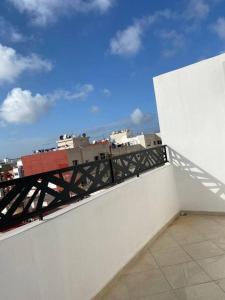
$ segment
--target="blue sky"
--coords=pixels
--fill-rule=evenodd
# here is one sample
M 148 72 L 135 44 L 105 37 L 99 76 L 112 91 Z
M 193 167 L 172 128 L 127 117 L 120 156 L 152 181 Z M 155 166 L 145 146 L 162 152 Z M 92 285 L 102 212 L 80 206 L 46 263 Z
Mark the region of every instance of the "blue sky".
M 224 51 L 225 41 L 225 0 L 173 0 L 169 1 L 127 0 L 2 0 L 0 4 L 0 134 L 1 142 L 0 157 L 11 157 L 29 153 L 34 149 L 53 147 L 57 136 L 64 133 L 81 133 L 85 131 L 95 138 L 102 138 L 112 130 L 130 127 L 135 131 L 158 131 L 157 112 L 152 81 L 152 77 L 218 54 Z

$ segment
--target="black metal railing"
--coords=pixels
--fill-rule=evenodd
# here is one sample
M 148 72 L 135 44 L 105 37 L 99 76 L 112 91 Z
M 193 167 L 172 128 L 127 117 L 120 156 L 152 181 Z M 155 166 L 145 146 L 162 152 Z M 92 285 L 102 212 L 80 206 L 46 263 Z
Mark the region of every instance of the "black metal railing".
M 124 180 L 133 176 L 139 176 L 139 174 L 145 171 L 162 165 L 167 162 L 166 148 L 164 145 L 154 148 L 114 157 L 109 159 L 86 163 L 76 166 L 25 177 L 18 179 L 0 182 L 0 190 L 1 194 L 0 203 L 0 229 L 30 221 L 37 218 L 42 219 L 44 215 L 72 202 L 79 201 L 92 193 L 115 184 L 119 183 Z

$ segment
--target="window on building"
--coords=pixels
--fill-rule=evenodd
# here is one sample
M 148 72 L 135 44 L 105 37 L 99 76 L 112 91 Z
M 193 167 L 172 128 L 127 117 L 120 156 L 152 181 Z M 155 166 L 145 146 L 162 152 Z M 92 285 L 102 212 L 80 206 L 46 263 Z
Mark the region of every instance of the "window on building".
M 105 153 L 100 153 L 100 159 L 102 160 L 106 159 L 106 157 Z
M 95 156 L 94 159 L 95 161 L 99 160 L 99 156 Z
M 156 145 L 156 141 L 154 141 L 154 145 Z
M 162 142 L 161 140 L 158 140 L 158 143 L 159 145 L 163 143 Z
M 74 160 L 72 161 L 73 165 L 73 166 L 77 166 L 78 164 L 78 160 Z

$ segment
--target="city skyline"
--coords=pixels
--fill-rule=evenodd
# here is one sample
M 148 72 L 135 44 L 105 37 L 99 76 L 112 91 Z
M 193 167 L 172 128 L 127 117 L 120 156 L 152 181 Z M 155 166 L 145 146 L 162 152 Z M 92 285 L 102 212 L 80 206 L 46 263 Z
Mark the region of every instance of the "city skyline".
M 171 1 L 168 7 L 163 0 L 153 3 L 143 0 L 141 6 L 138 1 L 102 0 L 80 1 L 62 0 L 47 1 L 5 0 L 1 2 L 0 27 L 0 117 L 2 146 L 0 152 L 0 157 L 14 157 L 29 153 L 34 149 L 53 143 L 56 137 L 63 133 L 80 133 L 85 132 L 96 138 L 109 134 L 110 131 L 125 128 L 130 128 L 135 131 L 155 132 L 159 130 L 157 112 L 152 81 L 152 77 L 220 53 L 224 51 L 225 35 L 224 0 Z

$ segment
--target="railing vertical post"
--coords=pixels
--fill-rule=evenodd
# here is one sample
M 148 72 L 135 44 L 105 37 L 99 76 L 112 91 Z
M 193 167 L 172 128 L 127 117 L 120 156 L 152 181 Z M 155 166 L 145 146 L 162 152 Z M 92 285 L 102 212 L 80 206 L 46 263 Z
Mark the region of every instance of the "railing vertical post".
M 112 157 L 110 157 L 109 160 L 110 173 L 111 177 L 112 184 L 116 183 L 115 182 L 115 178 L 113 166 Z
M 165 158 L 165 162 L 169 162 L 168 159 L 167 152 L 167 148 L 164 144 L 163 149 L 164 147 Z

